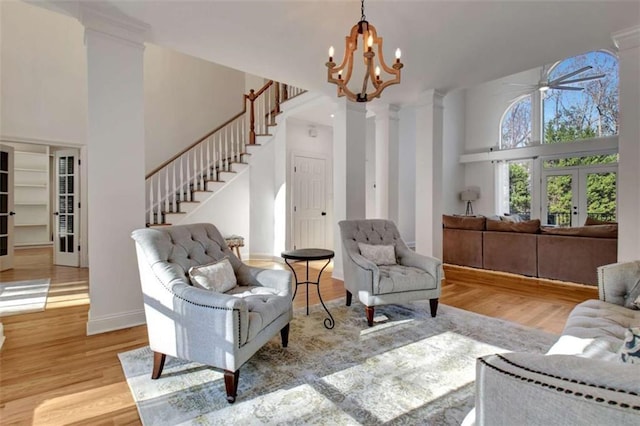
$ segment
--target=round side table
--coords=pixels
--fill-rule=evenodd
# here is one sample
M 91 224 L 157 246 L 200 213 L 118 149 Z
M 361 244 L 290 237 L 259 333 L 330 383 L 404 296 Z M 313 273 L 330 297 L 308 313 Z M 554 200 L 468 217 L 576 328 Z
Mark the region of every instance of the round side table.
M 324 303 L 321 296 L 320 289 L 320 279 L 323 271 L 327 267 L 334 256 L 334 252 L 330 250 L 313 248 L 305 248 L 282 252 L 281 256 L 292 271 L 294 275 L 296 286 L 292 300 L 294 299 L 299 285 L 306 285 L 306 314 L 309 315 L 309 284 L 316 285 L 318 296 L 323 307 L 329 317 L 324 319 L 324 325 L 327 329 L 331 329 L 335 326 L 335 321 Z M 317 281 L 310 281 L 309 276 L 309 261 L 325 260 L 327 261 L 318 274 Z M 300 281 L 295 270 L 288 260 L 295 261 L 301 261 L 306 262 L 306 281 Z

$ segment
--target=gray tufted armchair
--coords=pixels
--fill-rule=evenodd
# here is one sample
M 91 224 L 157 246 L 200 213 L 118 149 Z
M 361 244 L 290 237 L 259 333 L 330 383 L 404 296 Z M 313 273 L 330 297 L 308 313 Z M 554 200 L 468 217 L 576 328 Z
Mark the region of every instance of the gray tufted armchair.
M 442 262 L 438 259 L 420 255 L 409 249 L 400 236 L 396 226 L 392 221 L 377 219 L 368 220 L 347 220 L 339 222 L 343 248 L 344 282 L 346 290 L 346 305 L 350 306 L 354 292 L 365 306 L 368 325 L 373 326 L 374 307 L 379 305 L 410 302 L 416 300 L 430 299 L 431 316 L 436 317 L 438 301 L 441 292 Z M 361 255 L 358 243 L 373 245 L 394 245 L 397 264 L 379 265 Z
M 292 318 L 291 275 L 290 271 L 261 269 L 245 265 L 231 252 L 216 227 L 210 224 L 192 224 L 179 226 L 135 230 L 132 234 L 136 247 L 150 347 L 154 353 L 153 379 L 159 378 L 167 355 L 208 365 L 224 370 L 224 375 L 227 399 L 231 404 L 235 401 L 239 376 L 239 368 L 280 330 L 283 348 L 288 344 L 289 323 Z M 227 256 L 236 275 L 237 286 L 224 294 L 191 286 L 188 274 L 189 268 L 214 262 Z

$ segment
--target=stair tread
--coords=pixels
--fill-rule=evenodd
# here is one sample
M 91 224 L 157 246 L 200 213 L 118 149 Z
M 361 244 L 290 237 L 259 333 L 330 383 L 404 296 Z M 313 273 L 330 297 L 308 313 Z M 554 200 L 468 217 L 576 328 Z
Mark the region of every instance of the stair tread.
M 177 203 L 181 204 L 196 203 L 200 203 L 200 201 L 196 201 L 190 200 L 192 201 L 180 201 Z M 196 190 L 192 192 L 213 192 L 211 191 L 205 191 Z
M 172 226 L 172 224 L 170 223 L 164 223 L 162 224 L 147 224 L 147 227 L 151 228 L 154 227 L 159 227 Z

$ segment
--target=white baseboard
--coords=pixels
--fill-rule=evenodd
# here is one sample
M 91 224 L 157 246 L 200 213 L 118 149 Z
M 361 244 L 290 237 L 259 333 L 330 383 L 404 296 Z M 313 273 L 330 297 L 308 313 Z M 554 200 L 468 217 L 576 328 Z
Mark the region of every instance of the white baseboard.
M 145 324 L 146 320 L 144 310 L 139 310 L 130 312 L 106 316 L 101 318 L 90 318 L 87 324 L 87 335 L 93 335 L 117 330 L 141 325 Z
M 279 263 L 284 264 L 284 260 L 280 256 L 276 256 L 271 254 L 263 253 L 251 253 L 247 258 L 247 259 L 252 260 L 267 261 L 271 261 Z

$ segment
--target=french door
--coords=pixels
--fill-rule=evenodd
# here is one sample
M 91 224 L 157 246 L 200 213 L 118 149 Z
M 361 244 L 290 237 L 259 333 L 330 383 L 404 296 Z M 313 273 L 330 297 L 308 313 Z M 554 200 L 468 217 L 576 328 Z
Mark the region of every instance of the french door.
M 66 266 L 79 266 L 79 215 L 79 161 L 78 150 L 63 150 L 55 152 L 55 200 L 54 221 L 54 264 Z
M 13 268 L 14 242 L 14 193 L 14 184 L 13 180 L 14 174 L 13 158 L 14 153 L 12 147 L 0 144 L 0 271 L 2 271 Z
M 617 166 L 605 166 L 579 167 L 544 171 L 542 175 L 542 224 L 551 226 L 568 227 L 582 226 L 588 217 L 602 221 L 616 221 L 617 212 L 616 208 L 617 198 Z
M 293 181 L 294 185 L 293 198 L 294 209 L 293 214 L 293 236 L 294 248 L 326 248 L 326 198 L 325 159 L 302 156 L 294 156 L 294 176 Z

